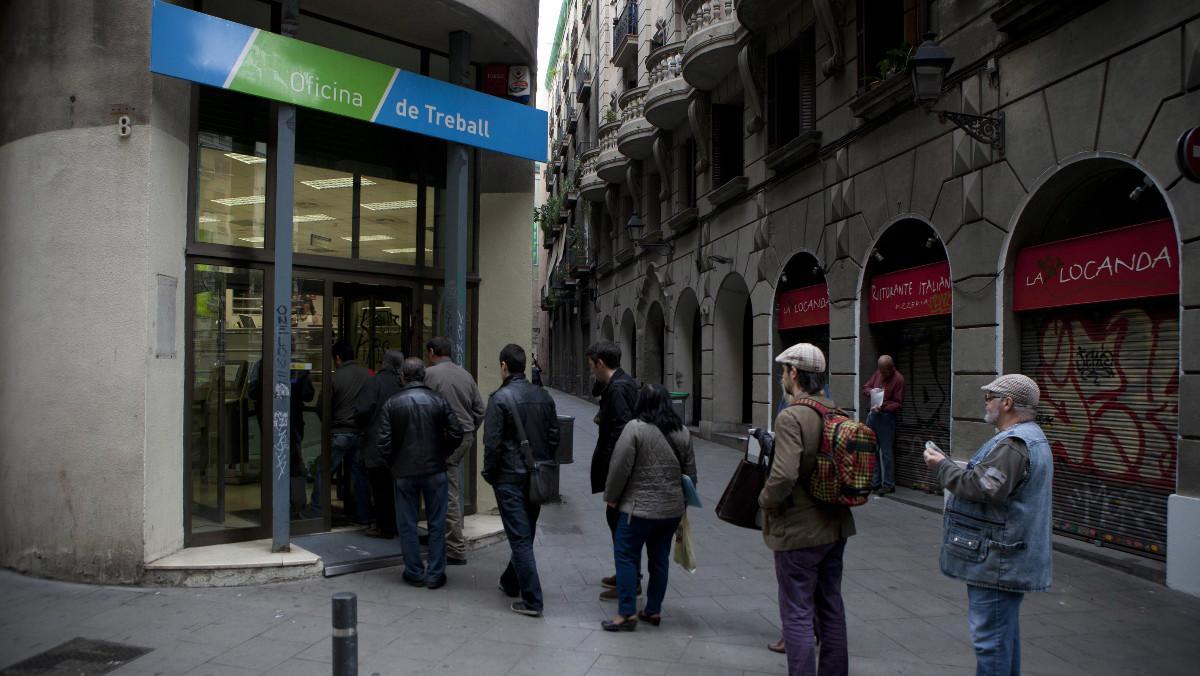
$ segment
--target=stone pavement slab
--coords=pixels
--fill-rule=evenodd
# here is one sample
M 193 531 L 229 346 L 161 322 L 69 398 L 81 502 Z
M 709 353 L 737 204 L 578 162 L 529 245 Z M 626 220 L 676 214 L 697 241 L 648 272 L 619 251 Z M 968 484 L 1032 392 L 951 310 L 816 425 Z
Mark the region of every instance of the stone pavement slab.
M 662 627 L 642 626 L 634 633 L 606 634 L 598 625 L 616 606 L 598 600 L 599 578 L 613 572 L 610 539 L 599 497 L 588 493 L 588 466 L 596 435 L 593 404 L 555 392 L 561 413 L 575 416 L 575 464 L 562 468 L 563 503 L 544 507 L 534 548 L 546 599 L 545 618 L 514 616 L 495 583 L 509 556 L 504 542 L 471 553 L 468 566 L 449 568 L 449 585 L 436 591 L 402 585 L 398 567 L 336 577 L 236 588 L 113 588 L 45 581 L 0 571 L 0 669 L 79 636 L 153 648 L 113 674 L 330 674 L 330 598 L 335 591 L 358 594 L 360 673 L 485 675 L 724 674 L 783 674 L 785 659 L 764 649 L 779 633 L 773 558 L 757 533 L 717 521 L 712 509 L 738 460 L 736 451 L 697 439 L 698 488 L 707 506 L 689 511 L 700 568 L 691 575 L 672 565 Z M 855 510 L 858 533 L 847 545 L 844 584 L 852 675 L 932 675 L 972 673 L 974 661 L 965 623 L 966 588 L 938 571 L 939 515 L 884 497 Z M 1056 551 L 1054 588 L 1049 593 L 1028 595 L 1022 610 L 1023 661 L 1025 674 L 1193 674 L 1200 659 L 1200 600 L 1096 563 Z

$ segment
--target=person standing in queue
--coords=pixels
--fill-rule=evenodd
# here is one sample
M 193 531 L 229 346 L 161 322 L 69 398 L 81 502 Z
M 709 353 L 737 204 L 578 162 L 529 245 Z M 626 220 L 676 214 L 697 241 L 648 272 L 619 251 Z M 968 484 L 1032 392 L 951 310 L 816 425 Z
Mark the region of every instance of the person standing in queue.
M 366 531 L 369 536 L 393 539 L 397 535 L 394 480 L 387 465 L 379 451 L 378 443 L 383 405 L 402 388 L 401 366 L 405 358 L 403 352 L 396 350 L 387 350 L 384 355 L 381 368 L 370 380 L 364 393 L 364 400 L 370 407 L 366 412 L 369 420 L 364 437 L 363 450 L 364 463 L 367 469 L 372 498 L 375 509 L 376 525 Z
M 401 368 L 403 387 L 383 405 L 378 442 L 379 451 L 388 463 L 395 481 L 396 518 L 404 561 L 403 580 L 413 586 L 437 589 L 446 583 L 446 558 L 445 525 L 447 502 L 446 461 L 463 440 L 457 419 L 449 403 L 425 384 L 425 367 L 422 359 L 410 358 L 404 361 Z M 428 534 L 428 566 L 422 562 L 417 523 L 422 498 L 424 502 Z
M 621 368 L 621 348 L 611 341 L 600 341 L 589 347 L 586 354 L 591 372 L 596 382 L 593 392 L 599 391 L 600 400 L 598 413 L 595 420 L 598 426 L 598 436 L 590 467 L 592 493 L 603 493 L 606 486 L 613 450 L 627 423 L 634 418 L 637 403 L 638 383 Z M 618 600 L 615 571 L 613 575 L 602 578 L 601 585 L 605 588 L 600 595 L 600 600 Z M 606 518 L 615 547 L 618 521 L 620 512 L 615 507 L 606 506 Z
M 534 462 L 556 459 L 560 433 L 555 402 L 547 391 L 528 382 L 525 376 L 526 358 L 523 348 L 511 343 L 500 352 L 499 359 L 502 384 L 489 398 L 484 424 L 484 459 L 482 477 L 493 486 L 499 512 L 511 551 L 510 560 L 499 581 L 499 589 L 510 598 L 517 598 L 509 605 L 512 612 L 533 617 L 542 616 L 544 601 L 533 548 L 541 505 L 531 501 L 529 492 L 531 467 L 527 465 L 521 437 L 526 437 Z
M 758 501 L 763 517 L 762 533 L 765 543 L 774 552 L 779 604 L 789 675 L 843 676 L 848 673 L 848 650 L 845 611 L 841 594 L 844 550 L 849 537 L 855 534 L 854 518 L 848 506 L 819 503 L 807 490 L 807 478 L 812 476 L 824 431 L 823 417 L 811 406 L 792 404 L 778 416 L 775 428 L 774 460 Z M 792 400 L 811 399 L 831 410 L 836 405 L 823 395 L 826 361 L 820 349 L 806 342 L 789 347 L 775 359 L 783 366 L 782 383 Z M 815 634 L 820 636 L 819 672 L 815 669 Z
M 474 379 L 468 371 L 453 361 L 451 340 L 444 337 L 436 337 L 426 342 L 426 359 L 431 364 L 426 370 L 425 382 L 431 389 L 440 394 L 449 402 L 456 416 L 463 435 L 462 442 L 447 461 L 448 495 L 448 505 L 446 521 L 447 564 L 452 565 L 466 565 L 466 542 L 462 531 L 463 520 L 460 478 L 460 467 L 474 455 L 476 446 L 476 429 L 484 420 L 485 407 Z
M 868 399 L 869 414 L 866 423 L 877 435 L 880 459 L 872 479 L 872 487 L 881 495 L 894 492 L 894 444 L 898 415 L 903 406 L 905 394 L 905 378 L 896 368 L 892 356 L 884 354 L 878 358 L 876 371 L 862 389 L 862 395 Z M 882 403 L 877 405 L 871 402 L 872 391 L 879 388 L 883 393 Z
M 1041 391 L 1035 381 L 1021 374 L 1004 374 L 983 387 L 986 419 L 998 432 L 981 446 L 964 468 L 957 465 L 930 441 L 925 446 L 924 461 L 950 495 L 944 511 L 944 532 L 939 564 L 944 575 L 967 583 L 968 625 L 977 659 L 976 676 L 1008 676 L 1020 673 L 1020 608 L 1025 592 L 1048 590 L 1052 580 L 1052 508 L 1053 459 L 1047 438 L 1035 419 Z

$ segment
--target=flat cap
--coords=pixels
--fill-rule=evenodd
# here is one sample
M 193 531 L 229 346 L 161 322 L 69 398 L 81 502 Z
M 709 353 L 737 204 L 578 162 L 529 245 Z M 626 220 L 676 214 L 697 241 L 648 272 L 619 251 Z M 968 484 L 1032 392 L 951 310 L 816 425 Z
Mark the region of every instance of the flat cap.
M 1022 374 L 1006 374 L 1000 376 L 980 389 L 986 391 L 1012 398 L 1015 404 L 1036 407 L 1040 399 L 1040 389 L 1034 380 Z
M 826 358 L 822 351 L 817 347 L 809 343 L 798 343 L 786 349 L 775 358 L 775 362 L 793 366 L 799 370 L 814 373 L 824 373 L 826 369 Z

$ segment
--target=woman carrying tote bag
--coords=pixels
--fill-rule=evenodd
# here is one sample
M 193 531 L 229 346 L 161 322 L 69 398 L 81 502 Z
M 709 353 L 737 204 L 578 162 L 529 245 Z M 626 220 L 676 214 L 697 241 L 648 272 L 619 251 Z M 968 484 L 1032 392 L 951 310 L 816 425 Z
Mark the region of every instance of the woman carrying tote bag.
M 697 481 L 694 453 L 690 434 L 672 408 L 667 390 L 662 385 L 645 385 L 640 390 L 634 419 L 626 425 L 614 449 L 604 494 L 606 502 L 620 512 L 614 547 L 619 607 L 615 618 L 601 622 L 605 631 L 633 631 L 640 618 L 657 627 L 661 621 L 661 606 L 667 587 L 672 542 L 685 510 L 685 499 L 680 476 L 686 474 L 693 482 Z M 645 609 L 637 613 L 637 588 L 642 546 L 647 549 L 649 577 Z

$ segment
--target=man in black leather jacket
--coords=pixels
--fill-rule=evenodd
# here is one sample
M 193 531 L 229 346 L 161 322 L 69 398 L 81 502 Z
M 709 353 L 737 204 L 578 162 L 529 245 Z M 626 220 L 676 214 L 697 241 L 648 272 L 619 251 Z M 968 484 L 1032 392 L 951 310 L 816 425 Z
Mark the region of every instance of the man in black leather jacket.
M 421 359 L 411 358 L 403 362 L 400 373 L 405 386 L 382 406 L 377 444 L 380 453 L 394 477 L 397 524 L 405 563 L 404 580 L 413 586 L 442 587 L 446 581 L 445 517 L 448 504 L 448 482 L 446 474 L 446 461 L 461 442 L 462 434 L 450 404 L 424 384 L 425 368 Z M 420 496 L 424 497 L 428 527 L 429 564 L 427 570 L 422 561 L 417 525 Z
M 625 426 L 634 416 L 637 404 L 639 384 L 621 368 L 621 348 L 611 341 L 601 341 L 590 346 L 586 352 L 591 371 L 599 388 L 600 403 L 597 417 L 598 431 L 597 443 L 592 458 L 590 470 L 592 493 L 602 493 L 605 489 L 614 448 Z M 605 589 L 600 595 L 601 600 L 617 600 L 615 575 L 602 578 L 601 583 Z M 606 519 L 614 541 L 620 513 L 616 508 L 606 506 Z
M 511 598 L 521 597 L 509 607 L 516 613 L 536 617 L 543 613 L 543 597 L 533 552 L 533 541 L 541 506 L 529 501 L 529 469 L 520 446 L 520 438 L 513 416 L 519 415 L 535 461 L 553 461 L 556 457 L 560 431 L 554 401 L 546 390 L 528 382 L 525 377 L 526 359 L 524 349 L 511 343 L 500 352 L 500 368 L 504 383 L 489 399 L 484 421 L 484 467 L 482 475 L 493 487 L 502 521 L 512 553 L 507 567 L 500 579 L 500 589 Z

